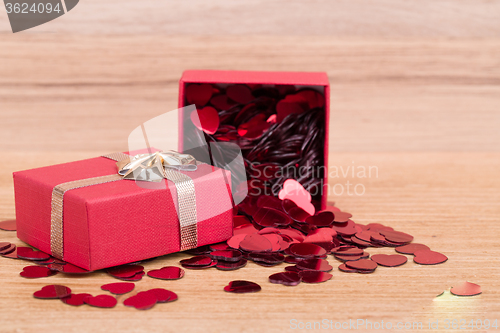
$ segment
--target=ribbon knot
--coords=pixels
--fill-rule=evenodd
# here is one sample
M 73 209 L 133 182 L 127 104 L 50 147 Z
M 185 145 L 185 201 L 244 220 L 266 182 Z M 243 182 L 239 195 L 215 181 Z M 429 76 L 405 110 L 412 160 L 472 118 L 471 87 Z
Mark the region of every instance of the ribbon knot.
M 158 182 L 162 181 L 162 179 L 168 179 L 167 170 L 184 171 L 197 171 L 197 162 L 195 158 L 188 154 L 182 154 L 171 150 L 169 151 L 159 151 L 149 154 L 139 154 L 129 158 L 117 162 L 118 169 L 118 173 L 123 176 L 123 179 L 128 179 L 145 181 Z

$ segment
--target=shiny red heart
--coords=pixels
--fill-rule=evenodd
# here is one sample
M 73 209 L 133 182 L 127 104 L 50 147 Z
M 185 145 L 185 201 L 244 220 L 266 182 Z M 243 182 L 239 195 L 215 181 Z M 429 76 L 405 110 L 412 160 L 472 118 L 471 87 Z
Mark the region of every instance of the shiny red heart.
M 462 283 L 454 285 L 450 290 L 450 291 L 453 295 L 460 296 L 473 296 L 478 295 L 482 293 L 481 287 L 477 284 L 472 283 L 468 282 L 462 282 Z
M 17 227 L 16 226 L 16 220 L 7 220 L 5 221 L 1 221 L 0 224 L 0 229 L 6 231 L 16 231 Z
M 115 277 L 120 278 L 127 278 L 131 277 L 140 272 L 144 270 L 144 267 L 140 265 L 121 265 L 123 266 L 118 266 L 106 269 L 107 273 Z
M 252 95 L 251 91 L 249 87 L 245 85 L 231 85 L 226 89 L 226 93 L 229 98 L 234 101 L 242 104 L 246 104 L 250 102 L 254 99 Z
M 67 297 L 61 298 L 61 301 L 66 304 L 74 306 L 80 306 L 84 304 L 85 304 L 85 299 L 92 296 L 91 294 L 83 293 L 79 294 L 72 294 Z
M 285 271 L 287 272 L 282 272 L 273 274 L 269 276 L 269 282 L 277 284 L 282 284 L 288 286 L 294 286 L 298 285 L 301 281 L 301 279 L 300 275 L 296 272 L 290 271 Z
M 240 280 L 234 280 L 236 281 L 231 281 L 228 285 L 224 287 L 224 291 L 228 292 L 237 293 L 248 293 L 257 292 L 261 290 L 261 286 L 256 283 L 250 281 Z
M 242 137 L 252 140 L 260 137 L 271 127 L 272 123 L 266 121 L 266 114 L 258 114 L 247 122 L 243 124 L 238 127 L 238 134 Z
M 157 302 L 158 303 L 163 303 L 172 302 L 178 299 L 178 298 L 177 294 L 169 290 L 168 290 L 161 288 L 154 288 L 156 289 L 151 289 L 146 292 L 151 293 L 156 296 Z
M 186 87 L 185 94 L 188 104 L 195 104 L 200 107 L 205 106 L 209 102 L 211 98 L 213 93 L 213 87 L 209 84 L 191 84 Z
M 101 289 L 118 295 L 125 294 L 132 291 L 135 287 L 135 283 L 125 282 L 117 282 L 119 283 L 114 283 L 106 284 L 101 286 Z
M 185 272 L 184 270 L 178 267 L 174 266 L 167 266 L 160 269 L 155 270 L 151 270 L 146 274 L 150 277 L 158 279 L 167 280 L 174 280 L 182 278 L 184 276 Z
M 65 286 L 61 285 L 46 285 L 48 286 L 44 286 L 41 290 L 35 292 L 33 295 L 36 298 L 46 299 L 50 299 L 63 298 L 69 296 L 71 293 L 71 289 Z
M 27 278 L 41 278 L 50 276 L 55 274 L 58 272 L 50 270 L 46 267 L 42 266 L 27 266 L 25 267 L 24 267 L 22 272 L 20 272 L 20 276 Z
M 276 106 L 277 114 L 277 122 L 279 123 L 289 115 L 292 114 L 299 114 L 304 112 L 308 107 L 308 102 L 301 96 L 289 95 L 278 102 Z
M 112 296 L 108 295 L 97 295 L 99 296 L 91 297 L 93 296 L 84 298 L 85 303 L 94 307 L 105 308 L 112 308 L 116 306 L 117 302 L 116 298 Z
M 319 271 L 310 270 L 306 270 L 299 272 L 299 274 L 303 283 L 319 283 L 324 282 L 332 278 L 333 275 L 329 273 Z
M 220 122 L 219 115 L 216 109 L 210 106 L 208 106 L 198 110 L 194 110 L 190 116 L 191 120 L 196 128 L 203 131 L 208 134 L 212 134 L 216 133 L 219 127 Z
M 151 292 L 145 291 L 144 292 L 140 292 L 137 294 L 128 298 L 124 301 L 124 306 L 134 307 L 137 309 L 142 310 L 146 310 L 152 308 L 157 302 L 157 298 L 155 294 Z
M 36 251 L 31 248 L 27 247 L 17 247 L 17 252 L 18 258 L 30 260 L 46 260 L 50 258 L 50 255 L 40 251 Z
M 374 261 L 378 264 L 382 266 L 391 267 L 395 267 L 400 266 L 406 263 L 407 261 L 407 257 L 402 255 L 395 254 L 391 255 L 381 254 L 374 254 L 376 255 L 372 255 L 370 259 Z
M 440 264 L 446 262 L 448 258 L 444 255 L 438 252 L 433 251 L 429 250 L 419 250 L 414 252 L 414 256 L 415 256 L 413 259 L 415 263 L 423 265 L 431 265 Z

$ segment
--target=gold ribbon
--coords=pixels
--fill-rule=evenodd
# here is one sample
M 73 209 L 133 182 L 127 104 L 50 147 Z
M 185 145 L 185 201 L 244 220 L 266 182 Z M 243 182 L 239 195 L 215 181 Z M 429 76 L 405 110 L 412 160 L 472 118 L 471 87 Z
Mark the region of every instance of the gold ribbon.
M 63 260 L 64 254 L 63 202 L 65 191 L 125 179 L 159 182 L 164 178 L 173 182 L 176 187 L 178 211 L 180 226 L 180 245 L 181 251 L 197 247 L 197 227 L 196 200 L 193 180 L 188 176 L 178 171 L 196 171 L 198 162 L 190 155 L 170 151 L 160 152 L 148 154 L 140 154 L 132 157 L 123 153 L 114 153 L 102 156 L 117 161 L 118 173 L 110 175 L 79 180 L 63 183 L 55 186 L 52 192 L 51 211 L 51 229 L 50 238 L 52 255 L 57 258 Z

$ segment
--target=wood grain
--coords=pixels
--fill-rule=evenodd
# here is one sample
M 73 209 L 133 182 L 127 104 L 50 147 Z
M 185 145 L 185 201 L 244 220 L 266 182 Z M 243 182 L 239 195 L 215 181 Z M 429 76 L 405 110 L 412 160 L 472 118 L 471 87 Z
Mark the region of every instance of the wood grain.
M 500 205 L 500 148 L 500 24 L 500 1 L 447 0 L 410 2 L 345 0 L 228 2 L 216 1 L 107 1 L 87 0 L 63 17 L 26 33 L 11 34 L 5 12 L 0 9 L 0 153 L 3 161 L 0 176 L 0 220 L 15 218 L 12 171 L 76 160 L 127 149 L 127 134 L 140 123 L 177 107 L 178 80 L 183 70 L 197 68 L 263 70 L 326 71 L 331 81 L 330 165 L 339 168 L 376 166 L 377 174 L 369 178 L 330 175 L 331 199 L 361 223 L 380 222 L 415 235 L 415 240 L 449 256 L 448 263 L 436 266 L 420 266 L 411 262 L 399 268 L 380 268 L 372 275 L 345 274 L 335 270 L 333 280 L 320 285 L 301 285 L 292 288 L 268 283 L 267 277 L 285 267 L 264 268 L 251 263 L 239 271 L 188 271 L 182 280 L 168 282 L 145 278 L 137 284 L 137 291 L 162 286 L 179 294 L 177 303 L 159 305 L 144 313 L 119 304 L 115 309 L 74 308 L 57 301 L 34 300 L 31 294 L 45 284 L 63 283 L 77 292 L 100 293 L 99 286 L 115 281 L 103 272 L 76 279 L 58 275 L 42 280 L 28 280 L 17 275 L 27 263 L 0 258 L 0 332 L 291 332 L 290 320 L 343 322 L 353 319 L 392 322 L 422 322 L 424 331 L 428 331 L 428 321 L 451 319 L 500 319 L 500 242 Z M 464 279 L 482 285 L 484 294 L 473 298 L 434 297 L 439 293 Z M 250 295 L 231 295 L 221 289 L 233 279 L 249 279 L 262 285 L 263 291 Z M 187 255 L 173 254 L 145 264 L 147 270 L 176 263 Z M 352 186 L 362 184 L 364 195 L 339 194 L 348 180 Z M 0 231 L 0 240 L 21 244 L 13 232 Z M 370 253 L 393 253 L 393 249 L 369 249 Z

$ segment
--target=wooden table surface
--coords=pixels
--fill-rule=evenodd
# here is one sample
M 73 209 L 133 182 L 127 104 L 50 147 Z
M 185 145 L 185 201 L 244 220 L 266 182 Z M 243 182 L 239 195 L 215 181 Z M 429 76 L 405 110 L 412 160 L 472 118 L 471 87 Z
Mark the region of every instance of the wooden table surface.
M 360 223 L 380 222 L 415 236 L 415 242 L 424 243 L 450 257 L 444 265 L 418 266 L 411 261 L 399 268 L 380 268 L 372 275 L 349 274 L 334 270 L 332 280 L 322 284 L 290 287 L 268 283 L 268 275 L 282 270 L 285 265 L 265 269 L 252 263 L 237 271 L 187 271 L 183 280 L 161 281 L 145 277 L 137 284 L 136 291 L 162 286 L 180 295 L 175 303 L 158 305 L 146 312 L 125 307 L 120 296 L 117 308 L 106 310 L 86 306 L 75 308 L 57 301 L 33 299 L 32 293 L 47 284 L 65 284 L 77 292 L 100 293 L 100 285 L 116 281 L 102 272 L 72 279 L 61 274 L 44 279 L 27 280 L 19 276 L 25 262 L 0 258 L 0 332 L 276 332 L 299 331 L 292 324 L 326 320 L 340 323 L 358 319 L 388 323 L 422 323 L 422 331 L 429 331 L 429 321 L 437 321 L 443 331 L 446 319 L 500 320 L 500 179 L 498 175 L 500 164 L 500 1 L 350 1 L 262 1 L 244 2 L 208 1 L 173 2 L 83 0 L 72 12 L 52 22 L 23 33 L 11 34 L 5 12 L 0 9 L 0 153 L 2 159 L 0 177 L 0 220 L 15 218 L 12 171 L 76 160 L 127 149 L 127 135 L 137 124 L 177 107 L 178 80 L 183 70 L 197 68 L 263 70 L 326 71 L 331 81 L 330 165 L 338 168 L 375 166 L 378 172 L 367 179 L 347 174 L 329 178 L 330 184 L 362 184 L 364 195 L 332 194 L 328 197 Z M 436 299 L 435 295 L 464 280 L 482 285 L 483 295 L 467 298 L 446 296 Z M 221 290 L 229 281 L 239 279 L 255 281 L 263 287 L 257 294 L 235 295 Z M 173 254 L 144 264 L 147 270 L 177 263 L 185 254 Z M 14 232 L 0 231 L 0 240 L 21 244 Z M 393 248 L 369 249 L 370 253 L 394 253 Z M 363 326 L 358 331 L 371 331 Z

